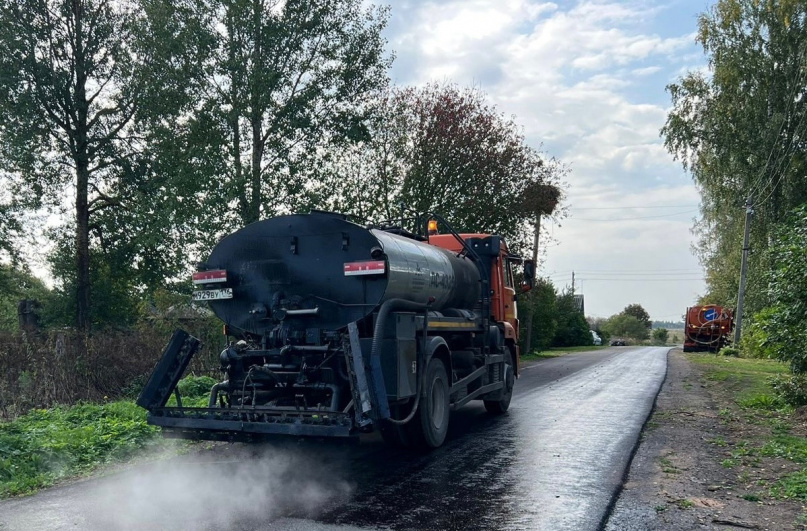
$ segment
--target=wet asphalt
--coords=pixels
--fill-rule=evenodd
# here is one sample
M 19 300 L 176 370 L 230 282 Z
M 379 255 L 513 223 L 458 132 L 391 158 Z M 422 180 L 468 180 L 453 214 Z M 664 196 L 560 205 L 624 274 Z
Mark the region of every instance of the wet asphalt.
M 261 445 L 219 445 L 200 453 L 138 466 L 119 473 L 50 489 L 34 496 L 0 502 L 0 530 L 127 530 L 154 529 L 177 530 L 288 530 L 292 531 L 378 529 L 407 530 L 597 530 L 603 528 L 618 494 L 641 432 L 666 373 L 667 347 L 621 347 L 548 359 L 523 366 L 508 414 L 489 416 L 481 405 L 473 403 L 452 413 L 449 435 L 443 447 L 422 455 L 387 448 L 377 435 L 364 436 L 358 444 L 282 440 Z

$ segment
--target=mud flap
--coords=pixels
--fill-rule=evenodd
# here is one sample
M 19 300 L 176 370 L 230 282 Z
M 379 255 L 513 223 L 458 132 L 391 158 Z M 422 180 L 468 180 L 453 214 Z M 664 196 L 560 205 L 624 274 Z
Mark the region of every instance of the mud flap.
M 137 400 L 137 405 L 149 411 L 164 407 L 191 359 L 200 347 L 200 341 L 183 330 L 177 329 L 172 336 L 159 361 Z

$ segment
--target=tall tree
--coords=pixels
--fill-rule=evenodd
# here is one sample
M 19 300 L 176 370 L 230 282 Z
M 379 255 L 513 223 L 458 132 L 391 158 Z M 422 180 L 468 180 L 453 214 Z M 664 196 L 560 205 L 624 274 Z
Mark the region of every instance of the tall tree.
M 388 11 L 357 0 L 214 0 L 206 2 L 205 31 L 212 43 L 197 99 L 189 106 L 187 120 L 172 123 L 156 120 L 150 129 L 158 154 L 161 171 L 170 178 L 165 184 L 177 211 L 192 225 L 202 248 L 209 247 L 222 232 L 280 212 L 298 210 L 319 202 L 316 191 L 317 160 L 332 147 L 366 137 L 366 105 L 373 93 L 386 85 L 391 58 L 385 54 L 382 34 Z M 188 210 L 187 204 L 200 206 Z
M 566 169 L 555 160 L 548 160 L 527 144 L 521 131 L 512 118 L 503 115 L 487 102 L 484 93 L 476 89 L 463 89 L 453 85 L 430 85 L 419 89 L 411 88 L 395 89 L 378 100 L 380 119 L 374 123 L 370 141 L 342 154 L 332 167 L 336 179 L 346 182 L 348 191 L 333 201 L 334 207 L 365 217 L 381 215 L 388 219 L 398 214 L 398 204 L 402 203 L 413 212 L 440 212 L 457 230 L 490 232 L 504 235 L 513 248 L 528 250 L 537 205 L 534 190 L 543 185 L 555 192 L 552 206 L 560 199 L 559 185 Z
M 623 315 L 629 315 L 635 317 L 639 321 L 644 324 L 646 328 L 652 328 L 652 322 L 648 313 L 640 304 L 631 304 L 626 306 L 621 313 Z
M 766 270 L 765 254 L 772 228 L 793 207 L 807 201 L 807 141 L 807 103 L 805 97 L 807 74 L 807 3 L 794 1 L 762 2 L 751 0 L 720 0 L 699 18 L 697 37 L 709 59 L 710 73 L 692 72 L 667 88 L 672 98 L 673 108 L 662 131 L 667 149 L 676 156 L 691 173 L 702 194 L 702 217 L 694 229 L 700 240 L 696 250 L 707 271 L 707 302 L 734 304 L 737 292 L 745 200 L 751 197 L 755 212 L 752 228 L 752 249 L 746 303 L 751 312 L 765 305 L 766 298 L 762 273 Z
M 91 324 L 90 249 L 94 220 L 103 210 L 130 208 L 125 198 L 114 195 L 115 183 L 132 170 L 133 158 L 140 148 L 140 138 L 131 126 L 139 109 L 147 102 L 142 90 L 151 68 L 166 63 L 160 54 L 172 48 L 166 43 L 162 48 L 151 46 L 158 42 L 147 37 L 168 27 L 173 3 L 147 0 L 142 3 L 104 0 L 1 0 L 0 5 L 0 157 L 8 170 L 16 177 L 14 192 L 30 206 L 60 205 L 65 193 L 71 200 L 75 269 L 76 325 L 87 330 Z M 149 13 L 158 15 L 156 19 L 149 19 Z

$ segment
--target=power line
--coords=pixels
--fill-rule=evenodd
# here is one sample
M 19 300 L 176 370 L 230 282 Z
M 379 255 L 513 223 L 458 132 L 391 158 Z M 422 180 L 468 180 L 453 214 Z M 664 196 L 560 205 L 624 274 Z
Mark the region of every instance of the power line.
M 611 210 L 634 209 L 647 209 L 670 208 L 697 208 L 699 204 L 686 204 L 682 205 L 655 205 L 633 206 L 596 207 L 571 207 L 568 209 L 572 211 L 581 210 Z
M 686 211 L 680 212 L 670 214 L 638 217 L 624 218 L 602 219 L 579 218 L 573 217 L 569 219 L 579 221 L 600 222 L 608 222 L 627 221 L 659 218 L 670 217 L 698 212 L 698 210 L 690 210 Z

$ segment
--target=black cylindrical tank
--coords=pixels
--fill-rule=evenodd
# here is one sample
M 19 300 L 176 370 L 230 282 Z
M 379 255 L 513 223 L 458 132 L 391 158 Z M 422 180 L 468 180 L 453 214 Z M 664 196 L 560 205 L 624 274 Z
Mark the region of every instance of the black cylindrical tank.
M 453 252 L 405 237 L 378 230 L 369 230 L 334 214 L 313 213 L 278 217 L 253 223 L 222 239 L 215 247 L 206 263 L 208 270 L 227 270 L 227 282 L 216 287 L 232 287 L 234 298 L 210 301 L 211 309 L 229 326 L 255 334 L 262 334 L 275 326 L 279 318 L 298 323 L 298 328 L 328 330 L 339 329 L 370 314 L 387 299 L 396 298 L 422 303 L 432 300 L 431 309 L 439 311 L 446 308 L 473 309 L 479 297 L 480 279 L 476 265 L 467 257 L 458 257 Z

